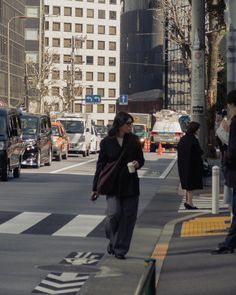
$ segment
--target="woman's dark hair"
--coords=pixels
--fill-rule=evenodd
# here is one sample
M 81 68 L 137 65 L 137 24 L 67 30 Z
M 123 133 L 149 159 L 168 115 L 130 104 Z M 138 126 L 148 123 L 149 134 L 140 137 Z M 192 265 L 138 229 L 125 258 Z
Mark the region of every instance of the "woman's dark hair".
M 125 112 L 118 112 L 115 117 L 112 125 L 111 128 L 108 133 L 109 136 L 116 136 L 118 132 L 120 127 L 124 125 L 128 120 L 134 121 L 132 116 L 129 114 Z
M 191 134 L 195 134 L 198 129 L 200 128 L 200 124 L 198 122 L 192 121 L 190 122 L 188 123 L 190 124 L 188 124 L 186 133 Z
M 227 96 L 227 103 L 231 105 L 234 104 L 232 105 L 236 106 L 236 90 L 233 90 L 229 92 Z

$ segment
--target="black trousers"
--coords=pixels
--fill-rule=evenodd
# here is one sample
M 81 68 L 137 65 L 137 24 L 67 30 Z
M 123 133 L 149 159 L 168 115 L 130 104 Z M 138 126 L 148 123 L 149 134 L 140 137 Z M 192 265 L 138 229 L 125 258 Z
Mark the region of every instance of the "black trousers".
M 229 232 L 225 240 L 225 244 L 226 246 L 230 246 L 236 248 L 236 188 L 233 188 L 233 192 L 232 209 L 232 214 L 233 216 Z
M 116 254 L 120 254 L 124 255 L 128 252 L 130 245 L 133 232 L 135 224 L 137 217 L 139 196 L 133 196 L 125 198 L 119 198 L 115 196 L 107 196 L 107 208 L 106 229 L 105 227 L 106 232 L 106 236 L 110 241 L 111 246 Z

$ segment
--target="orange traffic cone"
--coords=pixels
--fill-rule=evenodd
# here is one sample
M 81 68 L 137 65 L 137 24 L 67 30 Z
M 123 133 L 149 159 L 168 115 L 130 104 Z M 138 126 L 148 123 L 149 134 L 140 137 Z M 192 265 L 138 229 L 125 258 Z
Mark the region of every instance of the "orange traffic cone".
M 162 145 L 160 142 L 158 146 L 157 153 L 158 155 L 162 155 L 163 149 L 162 150 Z

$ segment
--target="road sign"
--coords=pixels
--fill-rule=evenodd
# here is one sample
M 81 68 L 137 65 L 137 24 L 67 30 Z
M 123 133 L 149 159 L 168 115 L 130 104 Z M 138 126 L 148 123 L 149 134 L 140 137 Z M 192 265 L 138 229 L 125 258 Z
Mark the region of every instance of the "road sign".
M 128 105 L 128 95 L 124 94 L 126 95 L 120 95 L 119 100 L 119 105 Z
M 86 104 L 90 104 L 101 103 L 101 96 L 99 95 L 85 95 L 85 102 Z

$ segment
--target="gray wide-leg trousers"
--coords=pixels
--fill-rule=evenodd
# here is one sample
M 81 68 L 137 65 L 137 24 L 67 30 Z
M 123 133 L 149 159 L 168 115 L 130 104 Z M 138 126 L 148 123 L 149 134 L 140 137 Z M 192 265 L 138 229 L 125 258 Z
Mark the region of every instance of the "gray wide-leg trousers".
M 106 237 L 110 240 L 110 244 L 115 253 L 118 254 L 124 255 L 128 252 L 135 224 L 137 218 L 138 204 L 139 198 L 138 196 L 134 196 L 123 198 L 119 198 L 115 196 L 107 196 L 107 214 L 105 230 L 106 230 Z

